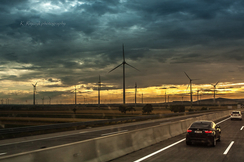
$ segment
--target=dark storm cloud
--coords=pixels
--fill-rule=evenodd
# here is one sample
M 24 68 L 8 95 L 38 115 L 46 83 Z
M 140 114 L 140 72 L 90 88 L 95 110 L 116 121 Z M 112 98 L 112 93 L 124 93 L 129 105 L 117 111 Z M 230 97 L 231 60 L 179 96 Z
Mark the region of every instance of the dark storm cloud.
M 199 62 L 208 62 L 208 56 L 194 53 L 194 54 L 177 55 L 176 55 L 171 59 L 171 63 L 184 63 Z
M 84 9 L 86 12 L 91 13 L 97 16 L 101 16 L 107 13 L 115 14 L 119 12 L 119 8 L 118 3 L 119 5 L 119 0 L 115 0 L 113 1 L 109 0 L 106 0 L 102 1 L 85 1 L 91 3 L 89 4 L 85 4 L 75 8 L 75 10 L 79 10 Z
M 57 82 L 59 81 L 51 78 L 49 78 L 48 81 L 51 82 Z
M 131 71 L 125 75 L 129 78 L 145 75 L 149 76 L 159 72 L 156 70 L 149 70 L 159 65 L 166 64 L 169 66 L 163 69 L 167 78 L 179 68 L 167 71 L 176 65 L 197 63 L 202 64 L 223 61 L 221 60 L 236 61 L 243 60 L 243 49 L 242 44 L 244 19 L 243 8 L 244 5 L 242 1 L 229 1 L 225 0 L 205 1 L 167 1 L 128 0 L 121 4 L 119 0 L 113 1 L 79 1 L 85 3 L 77 4 L 72 7 L 70 2 L 62 0 L 63 1 L 50 1 L 51 5 L 59 6 L 59 10 L 48 10 L 48 6 L 41 8 L 40 5 L 45 2 L 17 1 L 1 1 L 0 17 L 2 21 L 0 28 L 0 46 L 1 50 L 0 59 L 8 63 L 16 63 L 31 64 L 28 66 L 24 65 L 12 68 L 19 70 L 29 70 L 30 74 L 23 74 L 19 76 L 3 76 L 2 79 L 19 80 L 28 80 L 36 78 L 55 78 L 61 80 L 62 85 L 51 85 L 54 86 L 69 86 L 81 83 L 96 83 L 98 74 L 106 75 L 104 82 L 116 83 L 119 87 L 121 83 L 121 73 L 114 72 L 108 75 L 108 71 L 122 62 L 122 50 L 121 45 L 125 42 L 125 56 L 128 63 L 143 71 L 142 73 L 135 73 Z M 150 82 L 153 85 L 161 85 L 157 82 L 148 81 L 141 85 L 146 88 Z M 41 23 L 52 23 L 57 25 L 41 25 Z M 212 51 L 224 49 L 218 53 Z M 61 22 L 65 24 L 57 26 Z M 170 63 L 174 63 L 174 65 L 168 65 Z M 156 77 L 148 77 L 153 79 Z M 148 78 L 140 80 L 147 80 Z
M 2 75 L 0 80 L 19 80 L 16 78 L 19 78 L 15 75 Z
M 20 10 L 24 8 L 26 8 L 24 7 L 28 5 L 26 5 L 28 2 L 28 0 L 11 0 L 13 1 L 5 0 L 1 0 L 0 5 L 1 3 L 0 8 L 1 12 L 8 12 L 6 13 L 10 12 L 13 8 L 13 7 L 18 9 Z
M 18 56 L 14 53 L 7 53 L 3 55 L 3 59 L 4 58 L 9 61 L 14 61 L 18 60 Z
M 173 1 L 173 2 L 169 0 L 158 2 L 160 1 L 152 1 L 154 2 L 143 0 L 144 1 L 139 1 L 135 0 L 130 4 L 128 6 L 132 7 L 134 10 L 158 16 L 167 15 L 180 12 L 185 12 L 193 15 L 196 17 L 206 19 L 213 18 L 219 10 L 220 12 L 224 7 L 228 7 L 231 3 L 228 1 L 222 1 L 218 0 L 212 1 Z
M 63 95 L 71 94 L 73 92 L 67 91 L 51 91 L 53 92 L 45 91 L 41 91 L 36 94 L 36 98 L 42 98 L 44 97 L 45 99 L 49 99 L 50 96 L 50 98 L 55 97 L 59 97 Z M 30 95 L 24 96 L 21 98 L 26 99 L 31 99 L 32 95 L 31 93 Z
M 106 91 L 113 90 L 121 89 L 122 88 L 111 87 L 103 86 L 99 89 L 102 91 Z M 98 87 L 96 86 L 92 87 L 85 87 L 85 89 L 89 90 L 98 91 Z
M 234 50 L 228 51 L 225 53 L 223 53 L 223 56 L 230 59 L 240 60 L 238 61 L 244 60 L 244 56 L 243 49 L 238 48 L 240 49 L 236 49 Z
M 70 87 L 68 86 L 56 84 L 52 85 L 46 85 L 42 87 L 51 87 L 49 88 L 58 87 Z
M 169 89 L 167 88 L 156 88 L 159 89 Z
M 202 92 L 213 92 L 215 90 L 209 89 L 201 89 Z

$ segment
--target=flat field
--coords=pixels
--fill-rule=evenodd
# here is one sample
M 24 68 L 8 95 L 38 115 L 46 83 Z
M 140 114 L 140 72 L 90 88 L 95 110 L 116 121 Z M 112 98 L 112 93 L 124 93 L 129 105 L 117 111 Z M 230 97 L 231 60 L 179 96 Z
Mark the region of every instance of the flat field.
M 136 111 L 127 111 L 126 114 L 119 111 L 117 107 L 104 107 L 100 109 L 97 107 L 81 107 L 66 105 L 68 106 L 62 106 L 59 110 L 58 107 L 52 108 L 43 106 L 40 108 L 24 109 L 26 108 L 19 109 L 13 108 L 15 109 L 6 109 L 0 110 L 0 125 L 6 128 L 12 125 L 11 127 L 15 127 L 19 125 L 23 126 L 34 125 L 43 125 L 59 123 L 80 122 L 100 120 L 109 119 L 121 118 L 128 117 L 145 116 L 149 114 L 142 114 L 142 107 L 135 107 Z M 164 114 L 173 113 L 169 110 L 162 106 L 161 107 L 157 106 L 159 107 L 155 107 L 151 114 Z M 198 111 L 202 108 L 213 109 L 227 109 L 227 106 L 218 107 L 220 106 L 210 107 L 202 106 L 192 106 L 193 111 Z M 192 107 L 189 106 L 185 106 L 186 112 Z M 74 107 L 76 110 L 74 113 Z

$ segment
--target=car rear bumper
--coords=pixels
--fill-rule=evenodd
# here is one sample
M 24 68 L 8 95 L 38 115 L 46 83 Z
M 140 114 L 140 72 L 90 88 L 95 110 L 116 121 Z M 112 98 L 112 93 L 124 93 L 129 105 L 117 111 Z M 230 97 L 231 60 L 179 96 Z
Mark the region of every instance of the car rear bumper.
M 231 116 L 231 119 L 242 119 L 242 116 Z
M 214 137 L 212 136 L 208 136 L 200 138 L 198 137 L 194 137 L 186 136 L 186 140 L 187 142 L 200 143 L 211 143 L 212 142 Z

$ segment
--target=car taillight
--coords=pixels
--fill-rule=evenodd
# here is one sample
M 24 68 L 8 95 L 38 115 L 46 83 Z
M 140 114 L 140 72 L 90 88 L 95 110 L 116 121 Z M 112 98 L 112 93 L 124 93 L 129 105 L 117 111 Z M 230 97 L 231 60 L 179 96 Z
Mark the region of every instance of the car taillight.
M 193 131 L 191 130 L 187 130 L 188 133 Z
M 212 133 L 212 131 L 205 131 L 205 133 Z

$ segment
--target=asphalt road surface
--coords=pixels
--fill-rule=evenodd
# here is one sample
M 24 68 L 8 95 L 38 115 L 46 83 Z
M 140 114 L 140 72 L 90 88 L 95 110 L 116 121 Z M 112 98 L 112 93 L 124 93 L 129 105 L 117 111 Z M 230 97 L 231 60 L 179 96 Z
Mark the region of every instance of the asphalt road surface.
M 186 145 L 185 138 L 186 133 L 180 135 L 140 150 L 124 156 L 113 160 L 111 162 L 155 162 L 244 162 L 244 121 L 233 120 L 233 121 L 228 118 L 227 119 L 215 122 L 220 125 L 222 133 L 221 134 L 221 141 L 217 143 L 216 147 L 213 147 L 202 144 L 198 144 L 190 146 Z
M 161 119 L 144 121 L 139 122 L 122 124 L 102 127 L 96 128 L 91 128 L 73 131 L 62 132 L 50 134 L 34 136 L 19 138 L 14 139 L 2 140 L 0 142 L 0 156 L 3 156 L 31 151 L 56 146 L 70 143 L 99 137 L 114 134 L 121 133 L 133 130 L 144 128 L 171 122 L 184 119 L 186 118 L 199 116 L 204 114 L 195 114 L 193 115 L 181 116 Z M 210 114 L 208 113 L 203 113 L 206 114 Z

